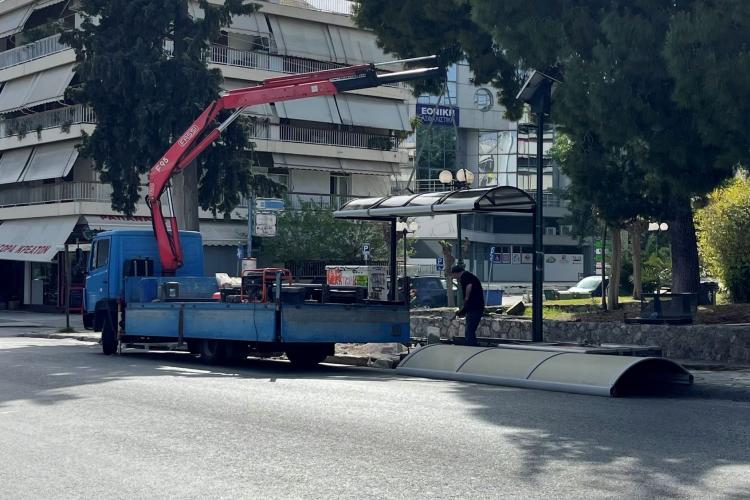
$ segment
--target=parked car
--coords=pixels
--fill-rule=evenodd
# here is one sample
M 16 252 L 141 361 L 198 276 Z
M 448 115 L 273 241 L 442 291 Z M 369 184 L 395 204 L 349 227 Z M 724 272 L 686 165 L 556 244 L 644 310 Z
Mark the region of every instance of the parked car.
M 410 278 L 413 299 L 412 304 L 415 307 L 447 307 L 447 282 L 445 277 L 437 275 L 434 276 L 416 276 Z M 453 279 L 454 291 L 458 289 L 458 283 Z
M 593 275 L 584 278 L 575 285 L 566 290 L 559 292 L 560 299 L 569 298 L 594 297 L 602 295 L 602 277 L 599 275 Z M 605 282 L 605 289 L 608 282 L 608 278 Z

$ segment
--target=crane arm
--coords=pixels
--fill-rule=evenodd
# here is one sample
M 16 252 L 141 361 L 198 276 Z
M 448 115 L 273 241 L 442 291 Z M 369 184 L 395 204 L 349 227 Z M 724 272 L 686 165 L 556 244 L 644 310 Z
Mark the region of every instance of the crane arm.
M 164 275 L 172 275 L 183 263 L 183 255 L 178 228 L 178 224 L 173 212 L 169 222 L 169 229 L 162 211 L 161 198 L 168 186 L 171 177 L 182 171 L 219 137 L 224 130 L 249 106 L 320 96 L 332 96 L 344 91 L 375 87 L 389 83 L 444 76 L 444 70 L 435 66 L 378 75 L 375 64 L 367 64 L 268 79 L 258 86 L 243 88 L 227 92 L 211 103 L 157 162 L 150 170 L 146 202 L 151 212 L 153 228 Z M 221 124 L 214 126 L 215 121 L 222 110 L 234 110 L 233 114 Z M 397 62 L 435 61 L 434 56 Z

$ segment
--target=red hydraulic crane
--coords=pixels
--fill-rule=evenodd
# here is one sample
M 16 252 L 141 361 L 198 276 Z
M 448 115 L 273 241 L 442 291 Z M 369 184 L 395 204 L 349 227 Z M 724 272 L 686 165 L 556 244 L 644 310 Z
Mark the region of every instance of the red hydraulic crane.
M 376 87 L 383 84 L 444 76 L 444 70 L 437 66 L 414 69 L 390 73 L 378 74 L 376 68 L 383 65 L 398 63 L 430 62 L 436 63 L 436 57 L 431 56 L 386 63 L 360 65 L 269 79 L 257 86 L 228 91 L 211 103 L 150 170 L 148 191 L 146 201 L 151 213 L 154 232 L 164 275 L 172 275 L 183 263 L 183 255 L 177 223 L 173 210 L 169 182 L 172 176 L 182 171 L 202 152 L 249 106 L 320 96 L 332 96 L 344 91 Z M 161 197 L 166 190 L 172 216 L 169 221 L 169 229 L 162 212 Z M 214 122 L 222 110 L 236 110 L 233 114 L 221 124 L 214 126 Z

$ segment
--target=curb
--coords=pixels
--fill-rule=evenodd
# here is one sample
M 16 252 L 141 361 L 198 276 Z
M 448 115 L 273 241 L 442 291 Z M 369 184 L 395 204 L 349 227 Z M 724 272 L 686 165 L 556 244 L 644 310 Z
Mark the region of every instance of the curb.
M 98 343 L 100 342 L 99 336 L 85 335 L 65 333 L 23 333 L 16 335 L 16 337 L 39 338 L 71 340 Z

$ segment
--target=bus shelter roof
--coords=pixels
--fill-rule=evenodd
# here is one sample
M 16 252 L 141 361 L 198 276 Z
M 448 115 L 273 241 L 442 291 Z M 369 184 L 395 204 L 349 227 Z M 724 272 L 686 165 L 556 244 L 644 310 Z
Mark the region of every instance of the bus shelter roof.
M 524 191 L 508 185 L 495 187 L 402 195 L 396 195 L 381 197 L 362 198 L 351 200 L 334 213 L 334 218 L 345 219 L 392 220 L 399 218 L 453 214 L 484 213 L 534 213 L 536 200 Z

